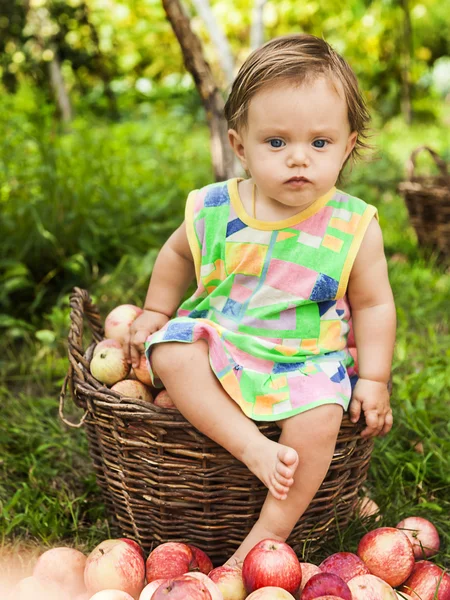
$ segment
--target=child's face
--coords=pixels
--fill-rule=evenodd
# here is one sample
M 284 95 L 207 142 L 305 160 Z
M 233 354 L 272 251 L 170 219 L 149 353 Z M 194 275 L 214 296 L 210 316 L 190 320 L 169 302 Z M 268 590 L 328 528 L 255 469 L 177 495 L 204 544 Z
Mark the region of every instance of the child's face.
M 335 185 L 341 169 L 355 144 L 357 133 L 350 131 L 347 113 L 347 105 L 341 85 L 336 81 L 337 92 L 332 82 L 323 77 L 310 83 L 299 86 L 284 82 L 260 91 L 254 96 L 249 105 L 247 125 L 241 131 L 229 130 L 230 142 L 245 170 L 249 172 L 258 190 L 258 197 L 271 204 L 275 201 L 288 207 L 305 208 L 325 194 Z

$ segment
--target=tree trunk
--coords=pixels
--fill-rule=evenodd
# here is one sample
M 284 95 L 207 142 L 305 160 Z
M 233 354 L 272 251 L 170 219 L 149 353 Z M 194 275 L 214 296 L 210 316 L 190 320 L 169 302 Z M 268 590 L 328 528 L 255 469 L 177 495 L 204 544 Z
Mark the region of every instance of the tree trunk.
M 404 15 L 403 32 L 402 55 L 401 59 L 402 61 L 401 69 L 402 75 L 402 111 L 407 124 L 411 124 L 413 118 L 411 98 L 412 94 L 411 75 L 411 58 L 413 51 L 412 28 L 408 0 L 400 0 Z
M 73 119 L 73 113 L 71 103 L 66 89 L 56 48 L 53 47 L 52 50 L 54 55 L 52 59 L 49 63 L 49 69 L 50 85 L 63 122 L 68 123 Z
M 224 101 L 216 84 L 210 66 L 204 57 L 200 40 L 191 29 L 189 20 L 184 11 L 179 0 L 162 0 L 163 7 L 181 47 L 185 65 L 187 69 L 192 75 L 204 106 L 210 131 L 212 162 L 216 181 L 222 181 L 234 176 L 235 168 L 234 156 L 228 141 L 227 124 L 223 115 Z
M 254 50 L 261 46 L 264 42 L 264 32 L 263 13 L 267 0 L 254 0 L 254 4 L 252 14 L 252 21 L 250 37 L 250 46 L 252 50 Z

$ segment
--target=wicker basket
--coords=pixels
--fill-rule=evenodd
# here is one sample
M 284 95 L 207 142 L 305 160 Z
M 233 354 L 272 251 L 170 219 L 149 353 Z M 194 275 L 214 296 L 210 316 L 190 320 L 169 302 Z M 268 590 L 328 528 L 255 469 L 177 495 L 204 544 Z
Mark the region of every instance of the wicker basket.
M 60 397 L 60 416 L 66 424 L 77 427 L 84 426 L 98 483 L 102 490 L 110 522 L 114 530 L 137 540 L 147 551 L 164 541 L 184 541 L 198 546 L 210 555 L 214 563 L 218 564 L 232 554 L 256 520 L 267 492 L 261 482 L 242 464 L 226 451 L 197 430 L 175 409 L 163 409 L 140 400 L 123 397 L 100 384 L 89 372 L 89 365 L 95 346 L 104 336 L 99 314 L 86 291 L 76 287 L 71 297 L 71 327 L 68 341 L 70 366 Z M 295 527 L 289 541 L 299 555 L 303 555 L 306 547 L 311 553 L 339 527 L 346 526 L 354 513 L 360 488 L 366 478 L 373 442 L 360 437 L 361 426 L 352 424 L 345 416 L 338 438 L 333 460 L 326 478 L 306 512 Z M 64 401 L 68 388 L 76 405 L 84 409 L 84 415 L 79 424 L 69 423 L 64 416 Z M 260 430 L 271 439 L 278 439 L 279 429 L 275 423 L 260 424 Z M 94 339 L 85 352 L 83 348 L 83 322 L 86 318 Z
M 407 163 L 407 172 L 408 180 L 399 184 L 399 190 L 405 200 L 412 224 L 417 234 L 419 245 L 434 252 L 442 259 L 450 259 L 450 177 L 446 164 L 435 151 L 426 146 L 420 146 L 413 151 Z M 430 153 L 439 170 L 439 174 L 434 176 L 416 175 L 416 159 L 418 154 L 424 150 Z

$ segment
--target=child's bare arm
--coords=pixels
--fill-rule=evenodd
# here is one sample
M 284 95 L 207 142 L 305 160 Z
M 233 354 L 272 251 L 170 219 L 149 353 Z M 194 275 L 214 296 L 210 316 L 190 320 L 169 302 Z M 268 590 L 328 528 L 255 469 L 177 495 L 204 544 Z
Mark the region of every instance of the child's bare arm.
M 129 339 L 125 340 L 124 349 L 127 358 L 133 365 L 137 365 L 144 350 L 144 343 L 147 337 L 164 326 L 178 307 L 183 296 L 193 279 L 195 274 L 194 264 L 186 233 L 185 222 L 175 231 L 161 249 L 156 260 L 148 289 L 144 306 L 144 313 L 133 322 L 130 328 Z
M 362 408 L 367 426 L 361 434 L 365 437 L 387 434 L 392 426 L 392 414 L 387 386 L 389 380 L 395 339 L 396 319 L 394 300 L 388 278 L 387 265 L 384 253 L 382 234 L 378 223 L 374 218 L 369 226 L 355 261 L 349 281 L 348 294 L 352 312 L 352 318 L 358 355 L 359 374 L 360 378 L 355 387 L 350 407 L 351 420 L 355 422 L 359 419 Z

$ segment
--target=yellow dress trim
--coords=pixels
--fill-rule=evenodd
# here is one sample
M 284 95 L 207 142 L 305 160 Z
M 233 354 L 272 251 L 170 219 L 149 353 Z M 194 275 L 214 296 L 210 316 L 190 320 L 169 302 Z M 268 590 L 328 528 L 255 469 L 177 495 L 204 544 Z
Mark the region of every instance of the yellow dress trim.
M 352 268 L 366 231 L 372 219 L 375 218 L 378 220 L 378 213 L 376 208 L 372 205 L 368 205 L 365 211 L 362 215 L 359 224 L 352 241 L 345 261 L 343 267 L 336 296 L 336 300 L 342 298 L 346 293 L 349 279 Z
M 280 229 L 293 226 L 309 218 L 320 210 L 334 195 L 336 191 L 335 186 L 331 189 L 323 196 L 319 198 L 306 209 L 301 212 L 286 219 L 278 221 L 262 221 L 247 214 L 240 197 L 238 189 L 238 184 L 243 178 L 233 178 L 228 183 L 228 190 L 232 206 L 240 220 L 252 228 L 266 231 Z
M 201 247 L 198 240 L 195 229 L 193 215 L 194 217 L 194 207 L 196 196 L 198 190 L 194 190 L 189 193 L 186 203 L 185 212 L 185 218 L 186 230 L 188 241 L 190 247 L 194 262 L 197 283 L 200 283 L 201 253 Z

